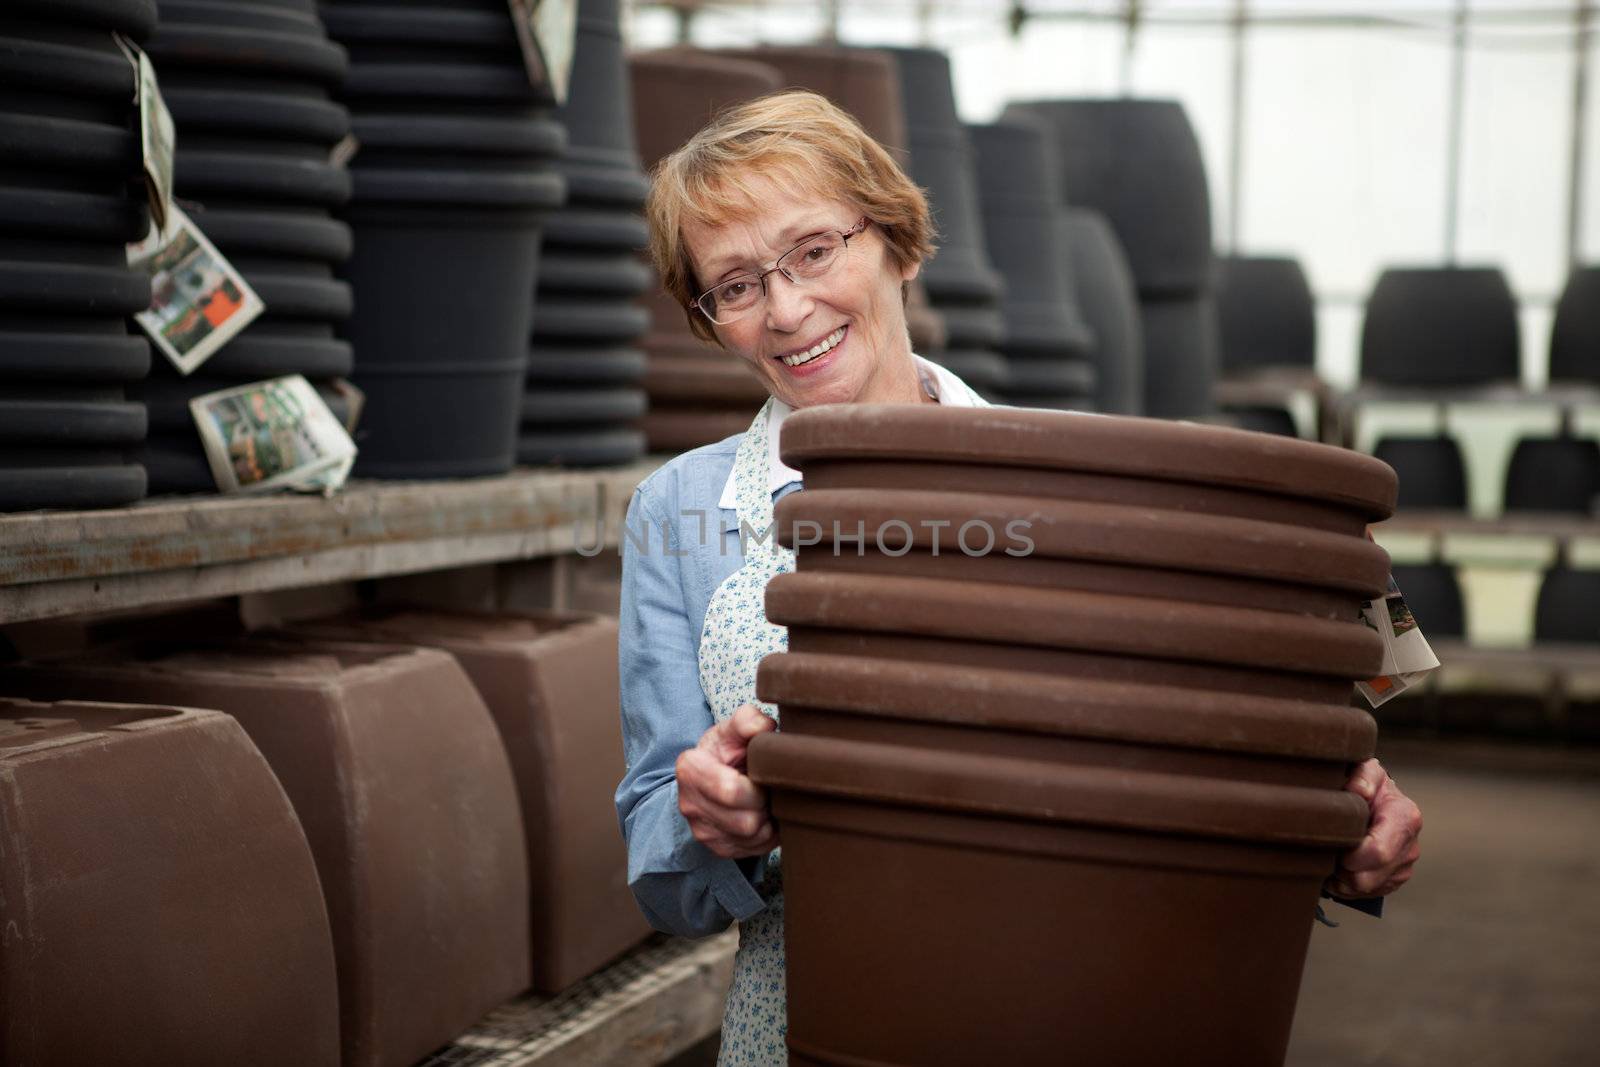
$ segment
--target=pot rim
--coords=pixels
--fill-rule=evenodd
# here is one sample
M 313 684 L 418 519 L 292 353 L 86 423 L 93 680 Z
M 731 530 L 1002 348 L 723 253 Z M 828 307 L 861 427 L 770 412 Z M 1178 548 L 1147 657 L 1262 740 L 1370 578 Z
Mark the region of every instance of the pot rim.
M 780 458 L 802 472 L 809 461 L 832 459 L 908 459 L 1068 470 L 1241 489 L 1329 502 L 1361 511 L 1370 522 L 1393 514 L 1398 478 L 1388 465 L 1372 457 L 1317 443 L 1224 427 L 1203 426 L 1152 418 L 998 408 L 950 408 L 932 405 L 849 405 L 820 405 L 797 412 L 785 421 L 780 444 Z
M 872 742 L 798 736 L 777 732 L 752 738 L 748 753 L 749 775 L 765 788 L 823 795 L 863 803 L 1204 838 L 1247 841 L 1283 847 L 1346 849 L 1361 842 L 1370 816 L 1366 801 L 1350 792 L 1146 771 L 1064 764 L 985 754 L 957 753 Z

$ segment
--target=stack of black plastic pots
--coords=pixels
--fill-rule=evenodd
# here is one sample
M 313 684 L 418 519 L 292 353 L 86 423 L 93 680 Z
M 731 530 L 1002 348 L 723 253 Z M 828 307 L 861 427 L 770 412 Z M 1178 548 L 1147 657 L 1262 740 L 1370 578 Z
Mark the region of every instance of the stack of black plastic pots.
M 455 477 L 503 473 L 515 463 L 543 223 L 565 199 L 565 183 L 554 167 L 567 138 L 551 114 L 553 95 L 530 84 L 505 0 L 470 0 L 448 3 L 338 1 L 321 6 L 330 36 L 350 50 L 350 70 L 343 93 L 361 149 L 351 167 L 354 193 L 343 215 L 354 233 L 354 252 L 343 269 L 357 304 L 346 331 L 356 353 L 355 382 L 366 394 L 355 474 L 381 478 Z
M 975 155 L 984 236 L 989 256 L 1006 283 L 1002 303 L 1006 334 L 1001 350 L 1008 362 L 1008 377 L 999 395 L 1006 403 L 1019 406 L 1064 409 L 1085 409 L 1094 407 L 1095 371 L 1089 356 L 1094 339 L 1079 310 L 1067 235 L 1060 221 L 1066 210 L 1057 201 L 1047 129 L 1038 123 L 1010 122 L 966 127 Z
M 946 330 L 946 349 L 925 354 L 955 372 L 981 393 L 996 397 L 1007 389 L 1007 363 L 997 350 L 1005 341 L 1005 324 L 1000 303 L 1005 283 L 988 258 L 971 145 L 957 113 L 948 56 L 944 52 L 923 48 L 888 48 L 898 65 L 907 128 L 910 176 L 926 190 L 939 236 L 939 252 L 923 267 L 922 276 L 934 310 L 942 317 Z
M 125 245 L 144 236 L 149 221 L 138 177 L 133 67 L 112 39 L 113 30 L 145 40 L 157 22 L 153 0 L 14 0 L 0 11 L 0 343 L 0 510 L 121 505 L 145 495 L 146 473 L 127 456 L 147 432 L 143 408 L 127 401 L 124 389 L 149 371 L 150 349 L 145 337 L 129 335 L 125 316 L 149 306 L 150 282 L 126 268 Z
M 1095 339 L 1092 356 L 1096 371 L 1095 408 L 1102 413 L 1136 415 L 1143 413 L 1144 393 L 1144 360 L 1143 337 L 1137 290 L 1124 252 L 1115 232 L 1102 214 L 1090 208 L 1068 207 L 1058 224 L 1064 234 L 1063 243 L 1071 257 L 1073 278 L 1078 296 L 1078 305 Z
M 177 131 L 175 190 L 195 222 L 264 301 L 266 312 L 185 378 L 162 356 L 137 393 L 147 406 L 151 430 L 141 456 L 150 473 L 151 492 L 202 492 L 215 486 L 188 404 L 194 396 L 240 384 L 299 373 L 314 382 L 337 415 L 348 415 L 348 403 L 331 382 L 352 372 L 351 347 L 334 333 L 351 312 L 350 288 L 333 274 L 351 250 L 350 230 L 332 216 L 351 191 L 347 171 L 329 158 L 333 147 L 349 133 L 348 112 L 331 98 L 347 71 L 344 51 L 329 40 L 311 4 L 244 4 L 219 0 L 160 0 L 161 23 L 148 48 Z
M 1242 428 L 1297 436 L 1302 429 L 1281 402 L 1269 402 L 1274 389 L 1298 388 L 1309 392 L 1325 403 L 1331 403 L 1331 395 L 1316 374 L 1316 307 L 1309 283 L 1299 262 L 1292 257 L 1232 255 L 1217 259 L 1217 297 L 1220 343 L 1220 368 L 1224 381 L 1218 401 L 1234 423 Z
M 622 236 L 637 238 L 642 225 L 641 210 L 649 189 L 635 146 L 628 75 L 620 32 L 620 0 L 580 0 L 572 78 L 567 98 L 557 115 L 567 131 L 567 148 L 557 167 L 567 181 L 568 207 L 548 221 L 541 258 L 517 456 L 523 464 L 590 465 L 627 462 L 645 453 L 645 435 L 634 424 L 648 406 L 642 383 L 647 359 L 637 344 L 649 328 L 649 312 L 638 300 L 654 284 L 651 272 L 631 248 L 587 243 L 605 236 L 605 220 L 615 219 Z
M 1175 101 L 1126 99 L 1032 100 L 1009 105 L 1004 116 L 1029 115 L 1045 120 L 1055 132 L 1060 200 L 1097 209 L 1107 217 L 1125 250 L 1139 294 L 1145 354 L 1145 415 L 1184 419 L 1213 411 L 1212 390 L 1217 371 L 1219 342 L 1214 293 L 1209 192 L 1198 141 L 1182 105 Z

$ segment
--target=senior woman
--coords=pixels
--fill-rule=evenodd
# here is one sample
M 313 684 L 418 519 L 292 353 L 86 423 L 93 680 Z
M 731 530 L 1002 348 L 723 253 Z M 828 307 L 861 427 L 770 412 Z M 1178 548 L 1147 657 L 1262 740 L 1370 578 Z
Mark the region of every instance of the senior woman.
M 719 1064 L 786 1064 L 781 872 L 778 839 L 763 793 L 742 771 L 749 739 L 776 726 L 777 708 L 755 703 L 756 667 L 763 656 L 786 647 L 786 630 L 767 622 L 762 604 L 766 583 L 795 560 L 772 536 L 774 502 L 800 486 L 801 474 L 782 463 L 777 450 L 779 428 L 790 411 L 822 403 L 933 403 L 971 407 L 985 402 L 953 374 L 911 352 L 904 313 L 903 290 L 934 250 L 927 200 L 891 157 L 845 113 L 812 92 L 784 91 L 729 109 L 658 166 L 648 206 L 652 254 L 666 289 L 686 307 L 693 331 L 746 361 L 771 394 L 745 433 L 676 457 L 642 482 L 631 501 L 623 541 L 620 654 L 623 730 L 628 770 L 617 791 L 617 808 L 629 849 L 629 882 L 642 909 L 656 928 L 688 937 L 706 936 L 739 922 L 740 944 L 724 1019 Z M 1374 760 L 1366 762 L 1348 784 L 1373 805 L 1369 838 L 1349 855 L 1328 889 L 1344 898 L 1382 896 L 1406 881 L 1416 860 L 1420 815 Z

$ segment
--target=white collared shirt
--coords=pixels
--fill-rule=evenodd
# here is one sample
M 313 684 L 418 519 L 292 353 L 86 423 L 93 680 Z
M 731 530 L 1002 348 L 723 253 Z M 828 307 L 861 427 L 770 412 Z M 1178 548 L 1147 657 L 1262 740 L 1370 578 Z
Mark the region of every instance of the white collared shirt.
M 951 371 L 929 360 L 913 354 L 924 388 L 934 400 L 944 405 L 955 407 L 975 407 L 973 390 Z M 789 484 L 803 480 L 801 472 L 784 463 L 779 454 L 780 430 L 783 422 L 795 409 L 774 397 L 768 415 L 769 492 L 775 493 Z M 717 505 L 722 509 L 737 510 L 737 497 L 734 472 L 730 471 Z

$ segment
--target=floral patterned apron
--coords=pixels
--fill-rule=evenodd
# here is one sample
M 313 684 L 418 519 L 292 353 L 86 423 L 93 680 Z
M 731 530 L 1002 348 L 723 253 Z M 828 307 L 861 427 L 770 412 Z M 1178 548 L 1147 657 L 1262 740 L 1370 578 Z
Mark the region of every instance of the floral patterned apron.
M 719 586 L 708 605 L 700 641 L 699 668 L 702 689 L 718 723 L 728 720 L 741 704 L 758 703 L 764 713 L 777 720 L 778 708 L 755 700 L 756 669 L 763 656 L 787 648 L 787 629 L 767 621 L 764 609 L 765 587 L 772 576 L 794 570 L 794 552 L 777 544 L 769 476 L 769 400 L 758 413 L 735 454 L 734 473 L 738 520 L 748 526 L 744 565 Z M 740 941 L 724 1017 L 719 1067 L 784 1067 L 787 1063 L 783 912 L 779 850 L 772 851 L 765 878 L 757 887 L 768 907 L 740 924 Z

